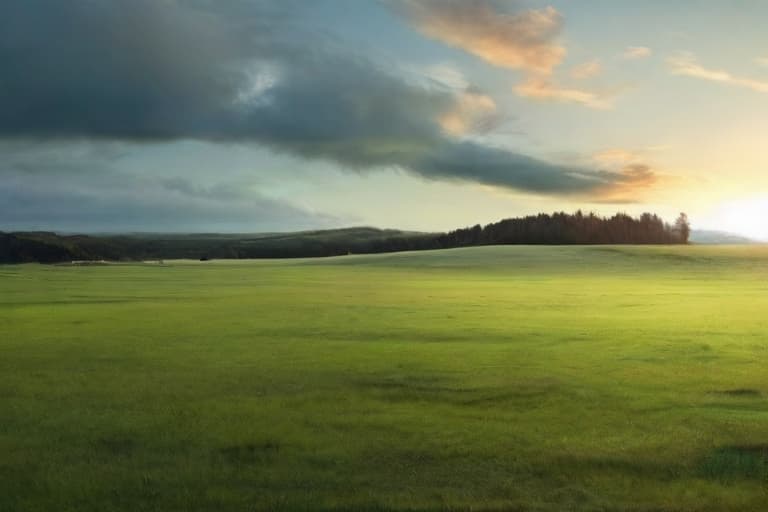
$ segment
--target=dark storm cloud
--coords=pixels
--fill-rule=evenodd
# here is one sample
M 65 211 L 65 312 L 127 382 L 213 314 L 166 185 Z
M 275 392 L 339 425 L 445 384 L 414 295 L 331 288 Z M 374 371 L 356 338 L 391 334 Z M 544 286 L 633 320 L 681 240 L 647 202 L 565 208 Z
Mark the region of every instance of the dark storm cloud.
M 90 0 L 11 0 L 0 3 L 0 63 L 2 67 L 0 107 L 4 114 L 0 119 L 0 131 L 4 136 L 59 137 L 85 136 L 103 138 L 143 139 L 176 138 L 184 135 L 199 137 L 219 131 L 210 124 L 219 120 L 243 79 L 237 66 L 244 57 L 238 50 L 246 41 L 234 31 L 228 33 L 226 19 L 200 8 L 182 7 L 171 1 L 136 0 L 126 1 Z
M 356 55 L 331 38 L 306 31 L 292 9 L 302 4 L 235 1 L 229 2 L 165 0 L 5 0 L 0 7 L 0 137 L 8 139 L 58 139 L 85 138 L 113 140 L 154 141 L 186 139 L 263 144 L 276 151 L 311 159 L 325 159 L 359 171 L 393 165 L 430 179 L 461 180 L 548 194 L 597 193 L 627 180 L 623 174 L 562 166 L 448 135 L 441 121 L 450 115 L 453 128 L 464 126 L 458 116 L 467 115 L 462 93 L 414 81 Z
M 618 178 L 612 174 L 602 178 L 593 173 L 583 171 L 577 167 L 569 168 L 565 166 L 551 164 L 501 149 L 497 149 L 471 142 L 453 142 L 439 146 L 418 164 L 424 173 L 441 178 L 475 181 L 498 186 L 508 186 L 543 193 L 554 193 L 567 191 L 578 192 L 594 190 Z

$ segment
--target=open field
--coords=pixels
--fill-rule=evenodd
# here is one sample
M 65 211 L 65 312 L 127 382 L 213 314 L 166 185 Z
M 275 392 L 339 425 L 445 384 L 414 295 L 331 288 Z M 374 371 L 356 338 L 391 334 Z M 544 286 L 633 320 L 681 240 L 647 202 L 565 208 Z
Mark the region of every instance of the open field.
M 768 247 L 688 247 L 532 247 L 518 246 L 304 260 L 168 262 L 164 265 L 0 266 L 0 511 L 373 510 L 680 511 L 765 510 L 768 505 Z

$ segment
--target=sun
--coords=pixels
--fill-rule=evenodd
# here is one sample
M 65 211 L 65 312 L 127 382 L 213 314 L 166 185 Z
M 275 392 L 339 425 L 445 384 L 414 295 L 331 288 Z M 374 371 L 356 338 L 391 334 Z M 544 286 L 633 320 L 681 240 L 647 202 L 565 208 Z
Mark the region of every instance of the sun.
M 713 212 L 709 224 L 718 229 L 745 236 L 762 241 L 768 240 L 768 196 L 755 196 L 746 198 L 724 202 Z

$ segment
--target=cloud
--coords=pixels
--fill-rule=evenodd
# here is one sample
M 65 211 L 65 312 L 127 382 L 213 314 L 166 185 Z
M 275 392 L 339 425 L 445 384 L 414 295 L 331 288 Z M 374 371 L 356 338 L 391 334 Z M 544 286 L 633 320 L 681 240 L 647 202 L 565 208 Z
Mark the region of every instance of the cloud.
M 665 151 L 671 148 L 669 145 L 652 145 L 636 149 L 628 149 L 617 147 L 604 149 L 596 152 L 591 155 L 592 160 L 602 165 L 609 165 L 635 163 L 641 163 L 647 160 L 652 154 Z
M 456 90 L 465 90 L 470 87 L 470 83 L 464 74 L 454 66 L 443 64 L 427 67 L 424 73 L 428 78 L 446 87 Z
M 608 97 L 597 93 L 574 88 L 561 87 L 554 84 L 547 79 L 531 78 L 515 87 L 515 90 L 520 96 L 541 100 L 578 103 L 591 108 L 600 109 L 608 109 L 612 107 L 612 103 Z
M 513 89 L 521 96 L 542 101 L 571 102 L 594 108 L 610 108 L 610 103 L 599 94 L 577 88 L 556 85 L 551 77 L 555 69 L 565 57 L 566 49 L 556 41 L 562 27 L 562 17 L 556 9 L 550 7 L 512 12 L 500 10 L 497 5 L 485 0 L 403 0 L 394 4 L 397 11 L 426 36 L 470 53 L 497 67 L 521 70 L 526 74 L 523 83 Z M 594 61 L 577 71 L 580 79 L 599 73 L 599 63 Z
M 453 143 L 444 143 L 413 165 L 421 169 L 420 175 L 454 181 L 467 181 L 540 193 L 574 195 L 581 195 L 611 187 L 623 178 L 618 174 L 607 172 L 597 172 L 574 165 L 565 165 L 545 162 L 540 160 L 511 152 L 502 148 L 495 148 L 469 141 Z
M 763 56 L 755 58 L 755 61 L 758 65 L 763 66 L 768 66 L 768 56 Z
M 668 186 L 677 181 L 675 177 L 659 171 L 649 160 L 649 153 L 657 152 L 664 149 L 664 146 L 652 146 L 640 149 L 610 148 L 598 151 L 591 155 L 591 160 L 601 167 L 611 170 L 619 176 L 611 186 L 604 189 L 596 194 L 596 202 L 603 203 L 634 203 L 643 201 L 649 192 L 662 184 Z
M 637 160 L 639 156 L 636 152 L 620 148 L 611 148 L 599 151 L 593 154 L 592 157 L 595 161 L 601 164 L 617 164 L 615 163 L 625 164 L 629 162 Z
M 440 125 L 446 134 L 454 136 L 462 136 L 472 132 L 484 132 L 494 127 L 499 118 L 496 104 L 492 98 L 486 95 L 469 89 L 458 96 L 454 109 L 443 114 L 438 120 Z
M 768 93 L 768 81 L 764 81 L 748 78 L 736 76 L 726 71 L 706 68 L 699 64 L 695 56 L 689 53 L 684 52 L 672 57 L 667 60 L 670 70 L 675 75 L 688 76 L 748 89 L 758 92 L 764 93 Z
M 0 113 L 0 139 L 58 141 L 88 139 L 142 143 L 193 139 L 226 143 L 256 144 L 293 157 L 331 161 L 357 173 L 393 166 L 425 178 L 467 181 L 538 193 L 587 195 L 625 182 L 623 174 L 544 161 L 509 150 L 465 140 L 465 136 L 485 130 L 496 114 L 494 101 L 470 87 L 462 91 L 419 83 L 354 53 L 334 40 L 302 31 L 291 10 L 294 5 L 252 1 L 214 2 L 159 2 L 151 0 L 117 0 L 110 2 L 61 2 L 57 0 L 7 0 L 0 4 Z M 489 26 L 489 45 L 474 48 L 488 59 L 544 74 L 562 58 L 562 51 L 552 40 L 561 22 L 553 9 L 507 16 L 504 23 Z M 575 91 L 538 84 L 539 98 L 562 98 L 592 106 L 600 103 Z M 462 11 L 464 3 L 448 2 L 446 10 L 431 2 L 447 25 L 457 21 L 451 9 Z M 472 20 L 458 32 L 466 43 L 478 34 Z M 495 54 L 490 50 L 503 42 L 508 49 Z M 485 2 L 470 4 L 483 11 Z M 517 28 L 511 36 L 504 28 Z
M 61 232 L 243 232 L 247 233 L 331 227 L 339 224 L 318 215 L 303 211 L 283 202 L 254 196 L 247 205 L 198 200 L 157 193 L 146 194 L 133 191 L 112 192 L 102 189 L 78 189 L 52 187 L 47 183 L 34 186 L 34 182 L 21 184 L 3 182 L 0 186 L 0 214 L 3 220 L 2 228 L 11 231 L 36 230 L 51 230 Z
M 77 177 L 90 175 L 112 166 L 125 155 L 126 149 L 121 143 L 109 142 L 90 143 L 86 141 L 80 141 L 76 143 L 43 143 L 36 141 L 26 141 L 22 140 L 4 141 L 0 140 L 0 174 L 9 173 L 39 175 L 59 174 Z
M 581 64 L 572 68 L 570 73 L 572 78 L 579 80 L 585 79 L 593 77 L 597 75 L 601 72 L 602 68 L 601 64 L 598 60 L 594 59 L 595 60 L 588 61 Z
M 149 157 L 141 145 L 112 142 L 81 140 L 77 141 L 0 141 L 0 230 L 51 230 L 71 232 L 170 231 L 253 232 L 331 227 L 343 224 L 342 219 L 295 204 L 286 199 L 269 197 L 258 191 L 261 177 L 244 172 L 229 175 L 208 173 L 204 163 L 191 169 L 187 166 L 157 165 L 166 158 Z M 167 155 L 188 152 L 190 148 L 177 144 L 162 151 Z M 210 148 L 197 148 L 193 155 Z
M 630 46 L 625 49 L 622 55 L 624 59 L 633 60 L 638 59 L 642 59 L 651 56 L 652 52 L 650 48 L 642 46 Z
M 623 166 L 619 174 L 621 177 L 610 186 L 600 191 L 596 196 L 595 202 L 602 203 L 624 204 L 635 203 L 642 201 L 646 193 L 660 182 L 661 178 L 649 165 L 641 163 L 633 163 Z
M 538 10 L 533 9 L 514 13 L 504 13 L 497 11 L 491 3 L 480 0 L 469 1 L 461 0 L 405 0 L 394 5 L 421 31 L 429 37 L 477 56 L 495 66 L 514 69 L 519 69 L 547 75 L 562 61 L 566 50 L 556 42 L 562 23 L 561 14 L 551 6 Z
M 268 198 L 249 188 L 246 183 L 222 183 L 209 187 L 194 184 L 182 177 L 153 179 L 109 171 L 78 176 L 57 174 L 41 175 L 18 174 L 1 168 L 3 179 L 0 183 L 0 228 L 7 230 L 35 230 L 40 229 L 70 232 L 182 231 L 193 232 L 258 232 L 329 227 L 341 224 L 340 219 L 301 208 L 283 200 Z

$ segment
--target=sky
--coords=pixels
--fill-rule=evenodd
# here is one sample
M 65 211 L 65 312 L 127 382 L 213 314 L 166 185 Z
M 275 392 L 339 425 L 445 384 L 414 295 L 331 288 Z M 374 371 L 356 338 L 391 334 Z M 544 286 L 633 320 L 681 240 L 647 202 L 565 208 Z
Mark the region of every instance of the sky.
M 768 3 L 761 1 L 669 1 L 317 0 L 70 0 L 5 0 L 0 3 L 0 230 L 51 230 L 63 232 L 247 232 L 286 231 L 362 225 L 428 231 L 445 230 L 539 212 L 585 210 L 601 214 L 654 212 L 671 222 L 684 210 L 695 228 L 720 229 L 768 240 L 768 84 Z

